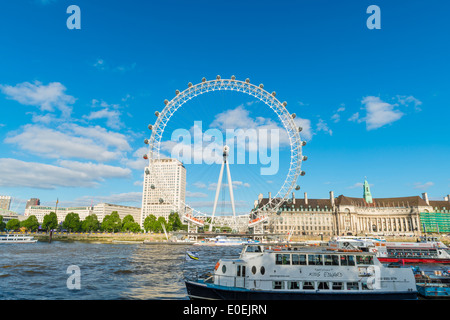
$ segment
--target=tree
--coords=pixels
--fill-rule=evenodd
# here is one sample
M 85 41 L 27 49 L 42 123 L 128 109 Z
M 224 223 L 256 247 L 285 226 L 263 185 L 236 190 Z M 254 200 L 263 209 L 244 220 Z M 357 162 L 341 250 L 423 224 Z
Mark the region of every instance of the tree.
M 181 221 L 177 212 L 173 212 L 169 215 L 168 222 L 168 226 L 167 230 L 170 231 L 176 231 L 182 229 L 183 229 L 183 225 Z
M 87 216 L 85 220 L 82 223 L 82 230 L 87 232 L 96 231 L 100 228 L 100 224 L 96 215 L 94 214 L 90 214 L 92 215 Z
M 4 216 L 0 215 L 0 231 L 4 231 L 6 227 L 6 223 L 3 222 L 3 217 Z
M 156 217 L 154 215 L 150 215 L 146 217 L 143 224 L 144 228 L 144 229 L 146 232 L 150 231 L 154 231 L 154 229 L 156 225 Z
M 167 225 L 167 223 L 164 217 L 160 216 L 157 220 L 155 224 L 155 228 L 154 230 L 155 232 L 159 232 L 163 231 L 163 229 L 162 224 Z M 166 229 L 167 231 L 167 228 Z
M 42 227 L 43 229 L 48 231 L 54 229 L 56 229 L 58 226 L 57 216 L 55 212 L 50 212 L 49 214 L 45 215 L 43 220 Z
M 20 221 L 17 219 L 13 219 L 9 220 L 6 224 L 6 229 L 9 230 L 16 230 L 20 228 Z
M 71 212 L 67 214 L 63 223 L 62 222 L 62 227 L 70 232 L 75 231 L 75 232 L 80 230 L 81 226 L 80 218 L 78 213 Z
M 20 223 L 21 227 L 25 227 L 27 230 L 34 231 L 38 230 L 39 226 L 39 223 L 35 215 L 31 215 L 25 220 Z
M 140 232 L 140 225 L 136 222 L 135 222 L 133 217 L 130 215 L 126 215 L 128 216 L 125 216 L 122 222 L 122 231 L 139 232 Z
M 103 220 L 101 226 L 103 230 L 110 232 L 117 232 L 121 230 L 122 226 L 121 220 L 119 215 L 117 211 L 113 211 L 110 215 L 106 215 Z

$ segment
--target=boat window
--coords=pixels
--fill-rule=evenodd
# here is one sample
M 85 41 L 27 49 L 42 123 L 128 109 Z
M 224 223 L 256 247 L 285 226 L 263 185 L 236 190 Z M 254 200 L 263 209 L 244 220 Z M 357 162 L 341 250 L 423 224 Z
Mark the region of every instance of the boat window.
M 291 289 L 295 290 L 300 289 L 300 282 L 298 281 L 289 281 L 288 284 L 288 288 Z
M 314 282 L 306 281 L 303 284 L 303 289 L 306 290 L 313 290 L 315 289 L 314 284 Z
M 257 253 L 262 252 L 261 247 L 259 246 L 247 246 L 246 251 L 247 252 L 253 253 L 251 252 Z
M 318 282 L 318 289 L 321 290 L 329 290 L 329 286 L 328 282 Z
M 257 270 L 256 266 L 253 266 L 251 270 L 253 274 L 256 274 Z
M 347 290 L 357 290 L 359 289 L 358 282 L 347 282 Z
M 368 255 L 366 256 L 362 255 L 358 255 L 357 257 L 356 255 L 356 260 L 357 264 L 373 264 L 373 256 Z
M 336 255 L 324 255 L 324 261 L 325 265 L 339 265 L 339 257 Z
M 237 265 L 237 276 L 240 276 L 241 274 L 241 265 Z
M 332 282 L 332 289 L 335 290 L 343 290 L 343 282 Z
M 308 265 L 323 265 L 322 255 L 308 255 Z
M 290 265 L 290 254 L 276 254 L 276 264 L 279 265 Z
M 246 275 L 246 266 L 242 266 L 242 277 L 245 277 Z
M 273 281 L 272 283 L 273 289 L 284 289 L 284 281 Z
M 281 265 L 282 263 L 282 254 L 276 254 L 276 265 Z
M 222 273 L 224 273 L 225 275 L 226 271 L 226 265 L 223 265 L 222 268 Z
M 340 258 L 340 262 L 341 266 L 353 266 L 355 265 L 355 261 L 354 256 L 345 255 L 341 255 Z
M 261 266 L 260 271 L 263 276 L 265 273 L 265 267 L 263 266 Z
M 306 255 L 304 254 L 292 254 L 292 264 L 295 265 L 307 265 Z

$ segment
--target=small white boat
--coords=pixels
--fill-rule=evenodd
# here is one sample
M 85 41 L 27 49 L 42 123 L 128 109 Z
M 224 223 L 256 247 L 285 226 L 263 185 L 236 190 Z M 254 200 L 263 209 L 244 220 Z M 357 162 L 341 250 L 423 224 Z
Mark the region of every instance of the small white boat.
M 0 244 L 6 243 L 10 244 L 17 243 L 36 243 L 37 241 L 33 236 L 29 236 L 20 234 L 3 234 L 1 235 L 0 236 Z
M 194 243 L 194 245 L 199 245 L 220 246 L 242 246 L 248 244 L 255 244 L 259 242 L 259 241 L 241 238 L 235 238 L 231 237 L 229 238 L 225 236 L 216 236 L 218 237 L 210 238 L 205 238 L 204 240 L 197 242 Z

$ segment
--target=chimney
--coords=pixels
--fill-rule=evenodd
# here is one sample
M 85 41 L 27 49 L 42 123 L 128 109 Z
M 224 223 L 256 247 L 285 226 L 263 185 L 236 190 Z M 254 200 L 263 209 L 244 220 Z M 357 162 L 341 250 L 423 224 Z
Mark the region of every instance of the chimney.
M 450 203 L 450 195 L 448 195 L 445 197 L 444 198 L 445 201 L 449 201 Z
M 271 201 L 272 200 L 271 193 L 270 191 L 269 193 L 269 201 Z
M 335 206 L 335 202 L 334 193 L 333 191 L 330 191 L 330 198 L 331 206 L 333 207 Z
M 261 202 L 263 198 L 263 194 L 261 192 L 258 196 L 258 204 L 261 203 Z
M 292 192 L 292 203 L 295 204 L 295 194 L 296 193 Z
M 308 201 L 307 194 L 306 192 L 304 193 L 305 205 L 308 205 Z
M 428 206 L 429 204 L 429 202 L 427 193 L 425 192 L 426 193 L 422 193 L 423 200 L 427 203 Z

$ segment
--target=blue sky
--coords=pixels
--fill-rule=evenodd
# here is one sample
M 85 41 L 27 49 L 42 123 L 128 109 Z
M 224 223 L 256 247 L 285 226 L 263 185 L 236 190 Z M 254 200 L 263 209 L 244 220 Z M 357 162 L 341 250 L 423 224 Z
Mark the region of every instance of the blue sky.
M 307 191 L 310 198 L 326 198 L 331 189 L 336 195 L 362 197 L 362 182 L 367 176 L 374 197 L 412 196 L 427 192 L 430 198 L 439 199 L 450 193 L 450 177 L 448 167 L 450 153 L 448 127 L 450 94 L 449 61 L 450 52 L 448 15 L 450 4 L 443 1 L 172 1 L 93 1 L 21 0 L 2 3 L 0 13 L 0 31 L 2 42 L 0 53 L 0 194 L 13 195 L 12 209 L 22 213 L 26 199 L 37 197 L 45 204 L 53 205 L 58 197 L 62 206 L 87 205 L 103 202 L 140 206 L 142 186 L 144 139 L 149 137 L 148 124 L 155 121 L 154 111 L 163 109 L 163 100 L 173 98 L 176 89 L 184 90 L 189 82 L 198 83 L 203 78 L 212 79 L 219 75 L 226 79 L 232 75 L 242 80 L 249 78 L 253 84 L 263 83 L 266 90 L 277 92 L 278 99 L 288 102 L 288 110 L 297 115 L 304 128 L 302 136 L 308 143 L 303 150 L 309 159 L 302 164 L 307 176 L 299 178 L 300 196 Z M 237 116 L 257 125 L 278 121 L 268 108 L 244 95 L 215 93 L 189 102 L 173 119 L 168 129 L 192 128 L 195 121 L 202 121 L 204 130 L 214 127 L 220 116 Z M 240 204 L 251 204 L 258 193 L 277 192 L 284 177 L 286 149 L 280 148 L 280 174 L 269 178 L 260 176 L 252 165 L 235 165 L 231 170 Z M 218 165 L 204 165 L 190 168 L 187 164 L 189 201 L 208 210 L 213 199 L 214 187 L 220 169 Z M 66 8 L 73 3 L 81 8 L 81 30 L 68 30 Z M 381 30 L 368 30 L 366 8 L 374 3 L 381 8 Z

